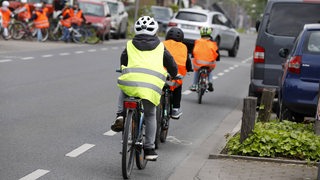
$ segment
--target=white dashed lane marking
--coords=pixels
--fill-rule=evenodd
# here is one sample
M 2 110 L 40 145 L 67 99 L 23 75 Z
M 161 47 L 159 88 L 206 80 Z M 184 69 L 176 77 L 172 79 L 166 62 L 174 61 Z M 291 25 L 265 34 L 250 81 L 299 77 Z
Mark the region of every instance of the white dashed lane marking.
M 112 136 L 118 133 L 111 130 L 110 130 L 106 132 L 102 135 L 111 136 Z
M 70 55 L 70 53 L 61 53 L 58 55 L 63 56 Z
M 0 63 L 9 62 L 13 60 L 10 59 L 2 59 L 4 60 L 0 60 Z
M 66 154 L 65 156 L 72 157 L 76 157 L 83 153 L 96 145 L 92 144 L 83 144 L 83 145 Z
M 42 55 L 42 57 L 46 58 L 54 56 L 52 54 L 48 54 L 46 55 Z
M 83 51 L 76 51 L 73 53 L 77 54 L 81 54 L 85 52 Z
M 98 50 L 94 49 L 89 49 L 88 52 L 96 52 Z
M 20 59 L 24 60 L 30 60 L 35 58 L 33 57 L 24 57 Z
M 29 174 L 28 175 L 21 178 L 18 180 L 35 180 L 48 173 L 49 172 L 51 171 L 40 169 L 37 170 Z

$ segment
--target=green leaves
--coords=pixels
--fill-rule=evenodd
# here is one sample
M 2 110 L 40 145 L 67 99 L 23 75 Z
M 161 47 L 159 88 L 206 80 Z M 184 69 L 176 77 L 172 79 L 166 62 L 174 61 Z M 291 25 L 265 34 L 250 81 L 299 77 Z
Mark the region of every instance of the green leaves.
M 240 141 L 240 134 L 233 136 L 227 143 L 226 147 L 228 154 L 233 155 L 255 156 L 262 157 L 281 157 L 304 160 L 309 160 L 316 161 L 320 160 L 320 136 L 315 135 L 313 129 L 313 124 L 305 124 L 297 123 L 289 121 L 280 121 L 275 120 L 265 123 L 257 122 L 254 129 L 252 134 L 241 144 Z

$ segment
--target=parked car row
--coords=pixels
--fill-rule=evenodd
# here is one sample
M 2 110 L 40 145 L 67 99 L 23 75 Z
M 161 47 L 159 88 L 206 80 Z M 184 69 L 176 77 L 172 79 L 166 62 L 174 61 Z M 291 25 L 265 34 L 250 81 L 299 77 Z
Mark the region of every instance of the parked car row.
M 264 88 L 276 89 L 276 93 L 275 110 L 280 119 L 287 119 L 299 122 L 303 121 L 305 117 L 315 117 L 316 110 L 317 96 L 319 88 L 320 75 L 319 71 L 320 65 L 320 52 L 317 50 L 318 46 L 316 42 L 320 42 L 320 24 L 311 24 L 314 23 L 319 23 L 320 17 L 320 1 L 286 0 L 269 0 L 266 7 L 262 19 L 257 25 L 258 31 L 255 49 L 254 48 L 249 89 L 249 96 L 257 97 L 259 103 Z

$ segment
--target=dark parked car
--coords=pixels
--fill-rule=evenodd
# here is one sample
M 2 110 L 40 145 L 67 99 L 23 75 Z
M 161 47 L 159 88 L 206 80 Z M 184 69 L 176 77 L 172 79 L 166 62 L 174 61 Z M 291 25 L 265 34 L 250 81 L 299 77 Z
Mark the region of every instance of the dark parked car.
M 290 0 L 269 0 L 265 9 L 265 11 L 261 21 L 258 26 L 258 31 L 256 43 L 253 55 L 253 59 L 251 69 L 249 92 L 249 96 L 258 97 L 258 102 L 260 102 L 262 92 L 264 88 L 274 88 L 278 90 L 279 86 L 279 79 L 281 76 L 283 59 L 278 54 L 279 50 L 284 47 L 290 50 L 292 47 L 294 40 L 302 29 L 304 24 L 317 23 L 320 19 L 320 1 Z
M 295 41 L 292 51 L 289 54 L 289 49 L 283 48 L 279 51 L 279 56 L 287 58 L 286 62 L 283 65 L 284 71 L 281 80 L 279 91 L 279 105 L 280 109 L 279 114 L 279 119 L 288 119 L 294 121 L 300 122 L 304 120 L 304 117 L 315 117 L 318 98 L 320 75 L 320 24 L 306 24 L 301 32 Z

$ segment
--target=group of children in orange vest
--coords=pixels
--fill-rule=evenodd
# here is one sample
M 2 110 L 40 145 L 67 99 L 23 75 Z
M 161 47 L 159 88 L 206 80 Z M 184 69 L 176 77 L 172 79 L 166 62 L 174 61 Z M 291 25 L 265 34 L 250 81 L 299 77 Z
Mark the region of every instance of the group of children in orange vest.
M 44 6 L 44 3 L 35 3 L 34 6 L 35 10 L 31 13 L 30 7 L 26 0 L 21 0 L 21 4 L 19 8 L 14 11 L 14 13 L 9 9 L 9 5 L 10 5 L 9 1 L 3 1 L 0 9 L 1 21 L 1 26 L 4 30 L 3 31 L 3 36 L 9 36 L 8 30 L 8 26 L 12 17 L 16 14 L 18 15 L 18 19 L 25 22 L 33 21 L 36 29 L 37 29 L 37 37 L 38 41 L 41 41 L 42 37 L 41 29 L 48 28 L 50 27 L 49 19 L 48 8 Z M 61 23 L 64 28 L 63 36 L 60 40 L 69 40 L 69 29 L 72 25 L 76 26 L 80 26 L 85 20 L 82 11 L 76 2 L 73 7 L 66 4 L 65 8 L 62 11 L 61 16 Z

